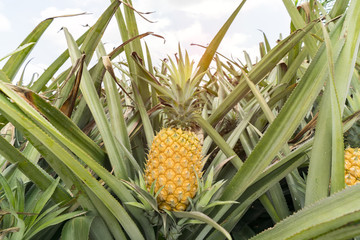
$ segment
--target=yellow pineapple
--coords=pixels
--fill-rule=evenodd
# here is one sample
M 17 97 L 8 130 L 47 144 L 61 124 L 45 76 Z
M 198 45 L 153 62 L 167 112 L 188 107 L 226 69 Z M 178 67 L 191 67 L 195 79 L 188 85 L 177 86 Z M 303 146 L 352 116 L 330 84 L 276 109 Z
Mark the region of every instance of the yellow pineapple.
M 199 140 L 193 132 L 189 131 L 184 131 L 178 128 L 164 128 L 155 137 L 151 146 L 145 171 L 146 181 L 149 187 L 156 179 L 155 186 L 155 191 L 157 191 L 162 187 L 163 187 L 158 197 L 159 205 L 160 209 L 175 210 L 185 210 L 188 203 L 188 197 L 193 198 L 197 190 L 197 176 L 195 175 L 201 176 L 202 161 L 201 160 L 201 146 Z
M 190 63 L 187 53 L 184 60 L 180 49 L 179 58 L 176 58 L 176 63 L 170 59 L 170 65 L 165 64 L 169 73 L 158 74 L 160 82 L 152 83 L 158 94 L 166 120 L 165 123 L 166 127 L 160 130 L 154 138 L 150 148 L 146 164 L 145 173 L 145 180 L 148 190 L 155 181 L 155 192 L 161 190 L 157 198 L 160 209 L 179 211 L 185 210 L 189 203 L 188 198 L 193 198 L 197 191 L 198 186 L 197 179 L 201 177 L 202 173 L 201 171 L 203 166 L 201 153 L 202 147 L 200 141 L 195 133 L 196 125 L 192 120 L 194 113 L 199 113 L 200 102 L 198 98 L 199 89 L 199 85 L 202 75 L 194 77 L 192 69 L 193 62 Z
M 360 149 L 358 148 L 353 148 L 349 147 L 345 149 L 345 183 L 349 186 L 353 185 L 359 182 L 360 182 Z

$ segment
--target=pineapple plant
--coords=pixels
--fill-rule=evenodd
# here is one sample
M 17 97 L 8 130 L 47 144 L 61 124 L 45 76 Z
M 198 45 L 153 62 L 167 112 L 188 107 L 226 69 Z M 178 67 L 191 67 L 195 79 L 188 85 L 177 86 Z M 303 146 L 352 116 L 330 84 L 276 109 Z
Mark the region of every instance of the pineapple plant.
M 149 190 L 154 183 L 156 192 L 161 190 L 158 196 L 159 205 L 160 209 L 180 211 L 184 211 L 189 203 L 188 198 L 193 198 L 197 192 L 198 184 L 198 178 L 201 177 L 203 164 L 201 152 L 202 148 L 201 143 L 195 131 L 198 128 L 193 120 L 193 115 L 199 112 L 201 105 L 199 96 L 200 92 L 199 86 L 203 73 L 194 78 L 193 67 L 194 62 L 190 62 L 187 52 L 183 58 L 180 47 L 179 48 L 179 56 L 176 60 L 176 63 L 170 59 L 170 65 L 166 64 L 167 68 L 170 73 L 168 75 L 160 74 L 160 84 L 156 85 L 160 102 L 162 103 L 166 126 L 160 130 L 154 138 L 147 156 L 145 172 L 145 179 Z
M 94 25 L 75 42 L 68 30 L 64 28 L 68 49 L 46 69 L 44 73 L 26 86 L 15 85 L 16 74 L 23 65 L 42 34 L 55 19 L 46 19 L 37 26 L 5 63 L 0 73 L 0 168 L 7 181 L 0 178 L 1 207 L 8 207 L 1 226 L 7 229 L 6 239 L 102 239 L 211 239 L 350 239 L 360 235 L 359 212 L 360 184 L 345 188 L 345 181 L 342 114 L 351 79 L 359 79 L 358 53 L 360 25 L 360 0 L 347 1 L 337 0 L 329 12 L 315 1 L 307 1 L 306 16 L 300 14 L 296 4 L 301 1 L 283 0 L 292 20 L 291 34 L 272 48 L 266 40 L 261 46 L 261 60 L 243 69 L 243 65 L 228 59 L 231 64 L 221 62 L 220 56 L 216 57 L 217 71 L 226 71 L 236 77 L 237 83 L 216 103 L 202 104 L 202 87 L 216 96 L 222 95 L 219 89 L 199 82 L 210 76 L 213 84 L 223 80 L 208 69 L 224 36 L 245 2 L 241 2 L 234 12 L 207 47 L 196 68 L 181 51 L 175 61 L 170 61 L 161 72 L 152 73 L 151 50 L 147 45 L 145 59 L 140 40 L 152 33 L 138 34 L 135 14 L 140 14 L 129 1 L 114 1 Z M 288 142 L 297 128 L 306 126 L 315 101 L 320 98 L 319 119 L 315 135 L 296 145 Z M 116 16 L 123 43 L 108 54 L 100 40 L 112 17 Z M 238 106 L 245 118 L 236 118 L 234 129 L 223 137 L 215 128 Z M 350 159 L 350 174 L 356 173 L 357 151 L 349 152 L 344 158 Z M 239 156 L 232 149 L 243 132 L 247 135 L 239 141 L 247 155 Z M 219 149 L 214 161 L 203 167 L 213 148 Z M 95 52 L 98 58 L 93 67 L 88 67 Z M 162 115 L 153 114 L 157 109 L 159 100 L 162 107 Z M 260 124 L 257 118 L 261 111 L 267 114 Z M 125 62 L 117 63 L 119 54 L 125 54 Z M 290 93 L 281 87 L 295 84 Z M 278 64 L 286 65 L 284 74 L 279 71 Z M 26 217 L 22 213 L 41 213 Z M 57 76 L 55 71 L 68 68 Z M 40 192 L 45 199 L 37 201 Z M 261 206 L 254 204 L 257 199 L 261 200 Z M 54 223 L 54 216 L 59 216 L 58 221 Z M 153 133 L 161 127 L 154 138 Z M 72 65 L 67 65 L 70 56 Z

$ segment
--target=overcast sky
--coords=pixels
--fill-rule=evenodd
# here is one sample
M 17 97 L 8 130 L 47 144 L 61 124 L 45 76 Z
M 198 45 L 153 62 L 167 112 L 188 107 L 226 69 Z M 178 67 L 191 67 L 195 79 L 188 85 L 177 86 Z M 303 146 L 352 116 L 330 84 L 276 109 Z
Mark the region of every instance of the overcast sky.
M 110 0 L 42 0 L 22 1 L 0 0 L 0 58 L 15 49 L 21 42 L 34 28 L 40 22 L 48 17 L 85 12 L 92 14 L 68 18 L 59 18 L 55 20 L 42 37 L 29 57 L 33 59 L 26 71 L 26 76 L 30 76 L 35 71 L 40 73 L 45 68 L 66 48 L 66 42 L 61 27 L 66 26 L 75 38 L 81 35 L 86 29 L 85 25 L 92 25 L 110 3 Z M 166 43 L 159 38 L 149 36 L 145 39 L 149 46 L 153 61 L 172 55 L 176 52 L 178 43 L 197 61 L 204 50 L 199 47 L 189 45 L 193 43 L 207 45 L 238 5 L 241 0 L 196 0 L 159 0 L 155 1 L 143 0 L 133 0 L 134 7 L 140 12 L 155 12 L 145 17 L 156 23 L 150 23 L 138 17 L 139 33 L 151 31 L 162 36 L 166 39 Z M 263 40 L 262 30 L 267 36 L 271 46 L 274 46 L 281 33 L 284 38 L 289 34 L 289 17 L 281 0 L 248 0 L 237 17 L 219 48 L 219 52 L 229 57 L 243 58 L 243 51 L 249 52 L 253 59 L 259 55 L 258 43 Z M 115 21 L 112 21 L 103 38 L 108 50 L 122 43 Z

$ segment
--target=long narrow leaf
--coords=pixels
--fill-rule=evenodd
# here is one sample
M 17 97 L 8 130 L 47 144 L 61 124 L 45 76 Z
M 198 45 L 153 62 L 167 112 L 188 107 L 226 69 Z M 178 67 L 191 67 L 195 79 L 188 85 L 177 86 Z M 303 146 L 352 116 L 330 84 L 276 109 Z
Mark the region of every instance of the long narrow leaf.
M 77 217 L 72 219 L 69 221 L 67 221 L 62 230 L 61 239 L 66 240 L 71 240 L 75 239 L 80 240 L 88 240 L 89 238 L 90 228 L 94 218 L 94 216 L 80 216 L 82 217 Z
M 102 165 L 106 159 L 106 155 L 104 151 L 97 145 L 82 131 L 67 117 L 61 112 L 56 108 L 51 105 L 46 101 L 38 95 L 30 91 L 29 91 L 24 94 L 24 97 L 42 114 L 43 114 L 54 127 L 66 137 L 72 140 L 74 144 L 85 150 L 87 152 L 98 162 Z
M 69 53 L 68 50 L 65 50 L 42 74 L 34 83 L 34 84 L 29 88 L 35 92 L 37 92 L 41 91 L 44 87 L 54 75 L 66 61 L 69 57 Z M 88 29 L 76 42 L 79 46 L 83 43 L 89 31 Z
M 289 14 L 293 23 L 297 29 L 301 29 L 305 27 L 306 25 L 305 21 L 304 20 L 301 16 L 299 12 L 292 1 L 288 0 L 283 0 L 284 6 L 286 7 Z M 313 39 L 311 35 L 307 35 L 306 37 L 305 35 L 304 41 L 308 50 L 309 50 L 309 54 L 313 57 L 315 56 L 315 52 L 316 53 L 318 48 L 314 37 Z
M 15 210 L 16 203 L 14 194 L 13 193 L 11 187 L 8 182 L 2 174 L 0 174 L 0 183 L 5 196 L 9 204 L 10 208 L 14 209 Z
M 36 165 L 35 165 L 26 158 L 16 149 L 7 141 L 2 137 L 0 135 L 0 155 L 4 156 L 10 163 L 16 164 L 19 169 L 30 179 L 41 189 L 44 190 L 48 188 L 53 180 L 48 174 Z M 57 187 L 53 196 L 54 199 L 57 203 L 70 201 L 71 197 L 62 187 L 58 186 Z
M 135 103 L 136 101 L 137 105 L 142 121 L 144 128 L 145 133 L 147 142 L 147 145 L 150 146 L 154 137 L 153 128 L 152 130 L 151 122 L 148 115 L 144 104 L 141 98 L 139 90 L 135 82 L 133 82 L 133 88 L 135 99 Z
M 359 42 L 360 24 L 358 23 L 360 20 L 360 1 L 353 1 L 350 6 L 346 16 L 344 22 L 340 37 L 335 39 L 331 39 L 334 53 L 334 64 L 336 64 L 335 75 L 335 87 L 337 91 L 337 96 L 339 104 L 336 106 L 331 105 L 329 88 L 325 91 L 323 99 L 321 103 L 317 128 L 315 137 L 314 150 L 312 153 L 309 169 L 309 174 L 306 192 L 306 204 L 310 204 L 328 195 L 328 191 L 327 187 L 330 181 L 331 163 L 329 160 L 332 156 L 332 133 L 333 127 L 332 120 L 328 118 L 327 113 L 328 109 L 336 107 L 341 107 L 337 115 L 340 115 L 343 109 L 348 89 L 356 59 L 356 54 L 358 50 Z M 340 155 L 339 148 L 343 143 L 339 135 L 340 140 L 335 140 L 333 143 L 336 151 L 337 159 L 334 159 L 334 163 L 333 167 L 341 169 L 333 169 L 339 185 L 343 185 L 341 177 L 343 173 L 337 172 L 344 168 L 343 164 L 340 160 L 344 157 Z M 335 59 L 338 54 L 335 43 L 338 44 L 340 42 L 345 42 L 343 48 L 337 61 Z M 315 173 L 321 169 L 321 176 Z M 339 125 L 334 130 L 339 131 Z M 320 151 L 326 149 L 320 155 Z M 338 191 L 340 186 L 336 187 Z M 336 141 L 341 141 L 340 143 Z
M 324 81 L 326 73 L 326 68 L 323 64 L 326 60 L 325 50 L 323 46 L 317 57 L 309 68 L 307 72 L 286 103 L 279 114 L 274 121 L 269 127 L 262 138 L 253 151 L 247 160 L 239 170 L 236 175 L 227 187 L 223 195 L 223 200 L 233 200 L 238 197 L 228 199 L 229 196 L 240 196 L 243 188 L 244 190 L 250 182 L 248 180 L 257 176 L 258 176 L 261 170 L 266 168 L 272 159 L 283 146 L 292 134 L 303 117 L 318 94 Z M 241 187 L 232 188 L 235 183 Z M 341 43 L 338 48 L 342 47 Z
M 130 151 L 131 147 L 130 140 L 128 134 L 124 116 L 123 111 L 124 111 L 122 105 L 119 93 L 115 83 L 115 76 L 112 77 L 108 72 L 104 77 L 104 85 L 109 106 L 110 119 L 115 138 L 120 139 L 126 148 Z M 106 56 L 104 45 L 100 43 L 98 46 L 98 50 L 101 57 Z M 106 58 L 110 66 L 111 68 L 110 62 L 110 58 Z M 104 63 L 104 58 L 103 61 Z
M 243 164 L 241 160 L 237 155 L 232 148 L 229 147 L 229 146 L 219 133 L 204 119 L 199 115 L 196 115 L 194 120 L 201 126 L 219 147 L 228 158 L 232 157 L 231 161 L 236 168 L 239 169 Z
M 23 46 L 25 46 L 30 43 L 35 43 L 26 48 L 22 51 L 12 55 L 5 64 L 2 69 L 5 72 L 9 79 L 13 79 L 23 63 L 32 50 L 35 46 L 35 45 L 39 40 L 42 35 L 45 31 L 50 25 L 54 19 L 52 17 L 41 22 L 25 39 L 20 45 L 19 48 Z
M 326 48 L 322 47 L 306 73 L 287 101 L 274 121 L 269 127 L 248 158 L 230 182 L 226 187 L 221 198 L 222 201 L 236 200 L 240 197 L 249 185 L 254 181 L 251 180 L 257 178 L 264 169 L 269 165 L 273 158 L 288 140 L 295 130 L 300 122 L 308 111 L 311 105 L 317 96 L 325 80 L 326 72 L 326 66 L 323 65 L 326 60 L 325 49 Z M 219 220 L 229 209 L 228 205 L 221 208 L 217 208 L 212 216 L 215 220 Z M 334 34 L 334 39 L 339 36 Z M 339 48 L 341 49 L 342 45 L 340 44 Z M 340 34 L 338 30 L 336 34 Z
M 77 212 L 73 212 L 62 214 L 51 219 L 45 222 L 39 222 L 39 225 L 30 233 L 32 234 L 27 234 L 24 240 L 29 240 L 38 233 L 46 228 L 63 222 L 67 220 L 84 214 L 84 212 L 80 211 L 75 211 Z
M 97 124 L 97 126 L 100 132 L 109 156 L 110 161 L 114 170 L 115 176 L 125 179 L 127 178 L 127 172 L 126 165 L 124 161 L 126 159 L 120 159 L 120 155 L 114 138 L 111 131 L 108 121 L 94 85 L 91 77 L 87 69 L 85 62 L 84 64 L 83 77 L 80 84 L 80 88 L 86 102 L 89 107 L 92 114 Z M 77 59 L 79 59 L 81 55 L 79 50 L 73 38 L 65 27 L 64 30 L 69 47 L 70 56 L 73 63 L 75 63 Z
M 238 206 L 233 207 L 231 213 L 224 218 L 222 226 L 228 231 L 231 231 L 236 225 L 250 205 L 273 186 L 292 171 L 302 164 L 308 159 L 306 156 L 307 153 L 311 148 L 313 141 L 310 140 L 281 160 L 275 164 L 272 165 L 259 176 L 255 183 L 250 186 L 238 200 L 239 202 Z M 220 235 L 219 233 L 215 231 L 207 238 L 214 240 L 219 239 Z M 203 231 L 199 236 L 206 236 L 206 231 Z M 206 230 L 211 230 L 208 226 Z
M 276 65 L 299 41 L 316 25 L 318 21 L 314 21 L 309 24 L 304 28 L 293 33 L 290 36 L 283 40 L 267 54 L 260 60 L 248 74 L 248 77 L 256 84 L 266 76 Z M 224 100 L 212 114 L 208 119 L 208 122 L 213 125 L 217 123 L 224 116 L 244 97 L 249 90 L 248 86 L 243 84 L 239 84 Z
M 122 225 L 129 235 L 137 239 L 143 239 L 142 235 L 133 221 L 117 200 L 114 199 L 111 195 L 89 172 L 79 163 L 77 159 L 60 145 L 36 125 L 32 122 L 23 117 L 18 119 L 20 126 L 25 126 L 37 139 L 40 142 L 41 146 L 46 148 L 50 151 L 75 174 L 70 174 L 71 176 L 75 176 L 83 181 L 109 209 L 114 215 Z M 4 109 L 7 114 L 11 114 L 11 108 Z M 0 94 L 0 100 L 2 97 Z M 119 184 L 116 185 L 119 187 Z
M 116 218 L 107 207 L 90 189 L 86 188 L 85 190 L 87 194 L 93 203 L 94 203 L 95 207 L 103 221 L 104 226 L 105 225 L 106 229 L 101 230 L 101 232 L 106 232 L 108 236 L 109 234 L 114 236 L 115 240 L 120 240 L 126 238 L 125 234 L 121 226 L 116 220 Z
M 86 64 L 89 64 L 93 54 L 94 54 L 95 50 L 99 43 L 107 26 L 121 3 L 121 1 L 116 0 L 118 1 L 113 1 L 110 5 L 103 13 L 99 18 L 95 24 L 96 25 L 92 26 L 84 41 L 84 42 L 81 48 L 81 52 L 86 54 L 86 58 L 85 60 Z
M 332 196 L 319 201 L 315 204 L 305 208 L 279 223 L 272 228 L 256 236 L 251 240 L 264 239 L 286 239 L 294 237 L 298 234 L 302 233 L 304 237 L 296 238 L 294 239 L 309 239 L 306 237 L 308 228 L 313 228 L 319 224 L 331 224 L 334 220 L 336 224 L 332 225 L 331 229 L 321 228 L 316 229 L 318 235 L 328 232 L 329 230 L 338 228 L 338 227 L 344 225 L 340 218 L 360 210 L 360 205 L 354 203 L 354 201 L 358 201 L 360 194 L 360 185 L 355 185 L 344 190 Z M 357 220 L 359 220 L 359 214 L 357 214 Z
M 59 141 L 77 155 L 97 174 L 110 186 L 115 193 L 122 201 L 127 202 L 135 201 L 134 197 L 131 194 L 120 181 L 120 180 L 112 175 L 95 161 L 91 155 L 72 142 L 72 141 L 65 137 L 56 129 L 36 110 L 31 106 L 21 97 L 16 93 L 15 93 L 8 87 L 0 82 L 0 86 L 2 87 L 3 91 L 10 95 L 15 102 L 28 114 L 40 125 L 49 133 L 45 134 L 41 129 L 35 128 L 45 135 L 41 136 L 51 139 L 51 142 L 58 142 L 48 136 L 50 135 Z M 23 131 L 31 131 L 35 134 L 31 135 L 32 141 L 39 141 L 37 133 L 32 122 L 28 122 L 24 117 L 20 117 L 25 113 L 17 113 L 16 119 L 20 125 L 16 125 L 17 127 L 24 126 Z M 37 142 L 35 146 L 43 149 L 43 155 L 49 156 L 49 149 L 51 149 L 51 154 L 53 154 L 54 148 L 58 150 L 65 150 L 55 144 L 51 147 L 48 145 Z M 150 224 L 146 218 L 141 217 L 141 211 L 134 209 L 131 211 L 137 220 L 145 227 Z M 54 168 L 56 169 L 63 180 L 71 177 L 75 177 L 72 181 L 76 181 L 78 179 L 73 174 L 67 173 L 59 166 Z M 67 153 L 67 158 L 61 154 L 56 156 L 60 159 L 53 164 L 62 164 L 65 159 L 72 158 L 75 162 L 79 163 L 74 158 Z M 154 231 L 146 231 L 148 239 L 152 237 Z M 8 114 L 12 112 L 13 108 L 6 108 L 4 112 Z M 8 106 L 9 103 L 5 101 L 4 106 Z M 4 98 L 4 96 L 0 94 L 0 100 Z M 76 186 L 81 190 L 82 186 Z M 69 186 L 73 184 L 68 182 Z M 85 191 L 81 191 L 83 195 Z M 70 168 L 75 171 L 74 168 Z
M 206 215 L 200 212 L 193 212 L 195 211 L 187 212 L 175 212 L 177 211 L 173 212 L 174 215 L 179 218 L 187 218 L 196 219 L 201 221 L 213 227 L 221 232 L 227 239 L 231 240 L 232 238 L 230 234 L 221 226 L 214 221 Z
M 45 205 L 46 204 L 47 204 L 54 192 L 56 188 L 60 181 L 60 178 L 57 178 L 57 180 L 52 182 L 52 184 L 45 190 L 36 203 L 36 204 L 33 210 L 33 213 L 38 214 L 42 211 Z M 35 216 L 31 216 L 26 219 L 28 225 L 32 225 L 35 220 L 36 220 L 37 216 L 38 215 L 33 215 Z
M 342 119 L 341 108 L 338 94 L 335 83 L 335 68 L 333 60 L 333 54 L 330 39 L 326 30 L 322 24 L 322 28 L 324 33 L 324 37 L 327 48 L 330 77 L 329 78 L 328 84 L 331 107 L 331 130 L 332 134 L 331 143 L 332 154 L 331 159 L 331 194 L 341 190 L 345 187 L 345 178 L 344 174 L 345 170 L 344 165 L 344 151 L 343 153 L 344 146 L 342 124 Z
M 247 0 L 243 0 L 228 19 L 212 40 L 204 53 L 201 58 L 198 65 L 198 69 L 196 75 L 196 76 L 201 74 L 207 70 L 219 46 L 225 35 L 235 18 L 238 14 L 243 6 Z

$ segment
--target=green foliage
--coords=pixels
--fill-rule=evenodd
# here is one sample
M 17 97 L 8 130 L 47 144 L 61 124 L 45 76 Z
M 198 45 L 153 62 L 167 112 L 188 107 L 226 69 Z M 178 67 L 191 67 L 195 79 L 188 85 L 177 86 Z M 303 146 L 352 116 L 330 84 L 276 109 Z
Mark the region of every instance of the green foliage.
M 359 235 L 358 185 L 344 189 L 343 140 L 342 136 L 345 131 L 345 145 L 359 145 L 360 76 L 359 71 L 360 1 L 298 1 L 282 0 L 291 18 L 291 34 L 272 47 L 264 33 L 264 42 L 259 43 L 261 59 L 255 64 L 246 52 L 245 63 L 222 56 L 217 50 L 234 20 L 246 3 L 242 1 L 208 45 L 195 70 L 190 57 L 179 52 L 177 58 L 153 67 L 150 47 L 143 52 L 142 42 L 151 32 L 139 34 L 134 9 L 131 1 L 117 1 L 113 0 L 97 22 L 76 41 L 67 29 L 63 29 L 68 47 L 38 79 L 33 79 L 29 87 L 15 86 L 15 75 L 24 65 L 29 54 L 45 31 L 55 18 L 46 19 L 37 26 L 14 51 L 0 59 L 6 62 L 0 73 L 0 207 L 0 239 L 165 239 L 306 239 L 349 239 Z M 185 212 L 171 212 L 158 210 L 154 188 L 147 189 L 142 174 L 147 152 L 155 132 L 167 122 L 159 109 L 164 105 L 192 108 L 192 104 L 181 102 L 183 93 L 201 99 L 200 110 L 192 112 L 190 116 L 200 127 L 197 132 L 203 137 L 203 154 L 206 162 L 202 179 L 198 179 L 198 192 Z M 104 32 L 113 16 L 117 22 L 123 43 L 111 52 L 107 53 L 101 41 Z M 178 94 L 178 86 L 193 90 Z M 165 78 L 168 89 L 158 87 Z M 89 64 L 92 59 L 95 64 L 89 69 Z
M 59 204 L 54 204 L 51 199 L 58 185 L 60 180 L 59 178 L 55 181 L 43 192 L 39 191 L 31 182 L 24 184 L 21 180 L 17 180 L 16 184 L 12 184 L 0 173 L 0 185 L 1 183 L 0 198 L 2 199 L 0 204 L 1 208 L 0 227 L 2 230 L 0 234 L 1 239 L 5 238 L 10 240 L 17 239 L 31 239 L 42 231 L 46 231 L 51 227 L 57 226 L 67 220 L 86 213 L 82 211 L 74 211 L 68 212 L 68 207 L 60 207 Z M 31 185 L 32 191 L 25 192 L 26 185 Z M 52 235 L 48 235 L 45 239 L 51 239 Z

